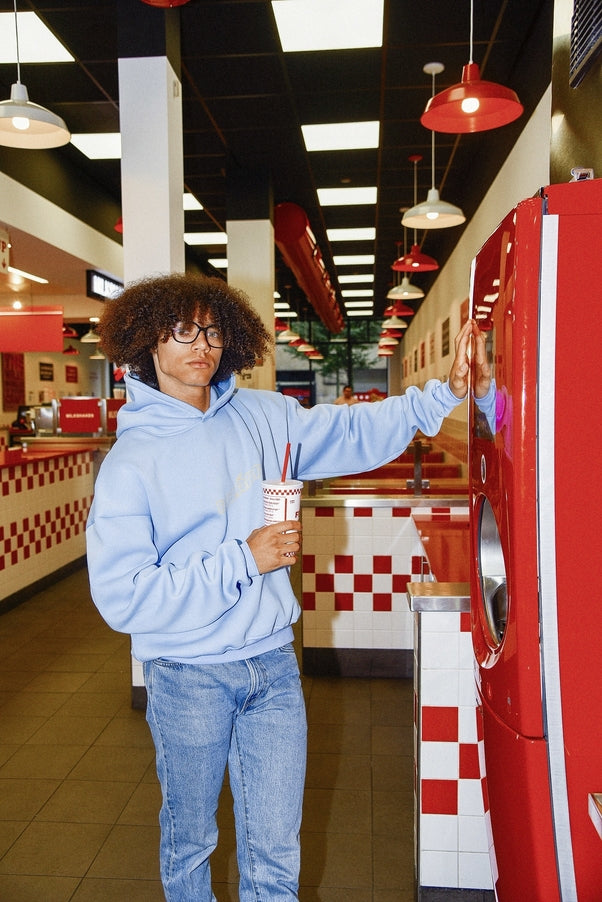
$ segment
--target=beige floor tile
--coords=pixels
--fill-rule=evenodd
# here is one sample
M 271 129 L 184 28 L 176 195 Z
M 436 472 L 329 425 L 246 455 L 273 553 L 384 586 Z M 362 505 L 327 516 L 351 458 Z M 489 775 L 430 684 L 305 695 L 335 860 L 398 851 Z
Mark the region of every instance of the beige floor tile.
M 83 716 L 73 717 L 63 714 L 59 712 L 48 719 L 38 728 L 28 741 L 37 745 L 53 745 L 58 744 L 69 745 L 90 744 L 96 740 L 110 721 L 110 717 Z
M 301 873 L 300 883 L 305 886 L 363 888 L 368 895 L 372 886 L 372 854 L 371 845 L 363 834 L 328 834 L 306 833 L 303 838 Z
M 372 827 L 372 805 L 370 790 L 309 789 L 305 792 L 304 812 L 302 826 L 303 835 L 307 832 L 330 834 L 360 833 L 370 838 Z
M 69 780 L 62 783 L 36 816 L 36 821 L 46 821 L 97 824 L 113 824 L 117 821 L 131 797 L 136 787 L 134 783 L 117 782 L 81 781 Z
M 37 746 L 32 744 L 19 747 L 5 764 L 0 769 L 0 778 L 52 779 L 57 780 L 63 780 L 87 751 L 87 746 Z
M 413 836 L 414 824 L 414 794 L 412 788 L 405 791 L 375 791 L 372 796 L 372 804 L 373 814 L 372 831 L 374 836 L 389 835 L 398 836 L 409 835 Z
M 32 876 L 0 875 L 0 899 L 9 902 L 70 902 L 74 891 L 80 879 L 72 877 Z
M 158 857 L 159 827 L 118 825 L 112 828 L 89 870 L 86 876 L 131 880 L 160 880 Z
M 12 700 L 3 705 L 2 716 L 16 716 L 29 715 L 49 717 L 58 711 L 71 697 L 70 693 L 56 692 L 42 692 L 30 691 L 27 688 L 13 695 Z
M 154 766 L 154 749 L 139 747 L 129 748 L 125 746 L 121 747 L 99 746 L 94 745 L 85 753 L 69 775 L 69 779 L 92 780 L 138 781 L 143 779 L 151 768 L 155 782 L 156 776 Z
M 343 756 L 335 754 L 318 754 L 308 751 L 306 787 L 313 788 L 325 788 L 342 789 L 349 788 L 370 789 L 372 778 L 371 755 L 349 755 Z
M 28 740 L 46 723 L 47 718 L 43 716 L 20 715 L 10 716 L 2 714 L 1 719 L 2 739 L 5 744 L 20 744 Z
M 61 714 L 72 716 L 89 715 L 106 715 L 110 717 L 116 716 L 122 708 L 126 699 L 123 692 L 117 691 L 99 692 L 95 693 L 87 692 L 83 689 L 69 696 L 60 709 Z
M 369 722 L 362 724 L 349 724 L 343 723 L 331 724 L 327 728 L 322 724 L 316 724 L 310 723 L 308 727 L 308 744 L 312 751 L 318 753 L 333 753 L 343 755 L 371 755 L 371 727 Z
M 59 780 L 37 779 L 0 779 L 0 820 L 32 820 L 41 808 L 55 791 L 60 784 Z
M 70 902 L 127 902 L 164 902 L 165 898 L 160 880 L 119 880 L 103 878 L 84 878 L 81 882 L 73 896 L 69 898 Z
M 85 874 L 97 855 L 110 829 L 106 824 L 46 823 L 35 821 L 28 826 L 0 861 L 0 874 L 19 874 L 33 876 L 66 876 L 77 877 Z
M 37 692 L 52 692 L 71 693 L 77 691 L 89 679 L 89 673 L 83 672 L 79 673 L 69 672 L 55 672 L 48 670 L 40 673 L 25 687 L 24 691 Z
M 108 723 L 100 736 L 96 739 L 95 744 L 101 746 L 107 745 L 117 747 L 121 746 L 152 748 L 152 740 L 149 728 L 145 718 L 144 712 L 130 709 L 124 716 L 116 716 Z
M 29 820 L 17 821 L 0 821 L 0 858 L 10 848 L 19 836 L 26 828 L 29 824 Z M 3 899 L 1 892 L 0 899 Z
M 161 805 L 161 792 L 159 784 L 156 779 L 154 783 L 142 783 L 137 786 L 118 819 L 118 824 L 157 826 L 159 812 Z

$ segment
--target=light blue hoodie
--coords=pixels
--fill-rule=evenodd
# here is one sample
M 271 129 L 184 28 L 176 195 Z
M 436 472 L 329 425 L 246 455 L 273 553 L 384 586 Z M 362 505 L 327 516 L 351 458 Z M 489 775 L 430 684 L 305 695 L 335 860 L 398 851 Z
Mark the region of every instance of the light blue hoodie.
M 204 412 L 127 376 L 128 402 L 119 410 L 117 441 L 102 464 L 87 525 L 88 565 L 92 596 L 103 618 L 116 630 L 132 634 L 132 653 L 141 661 L 158 658 L 180 661 L 213 663 L 251 657 L 292 640 L 292 625 L 301 613 L 290 583 L 287 567 L 260 576 L 246 540 L 253 530 L 263 525 L 261 480 L 279 478 L 287 442 L 291 443 L 291 474 L 302 481 L 348 474 L 375 468 L 397 457 L 407 446 L 418 428 L 427 435 L 436 435 L 445 416 L 459 403 L 447 385 L 432 379 L 422 392 L 411 386 L 403 396 L 351 406 L 319 405 L 306 410 L 293 399 L 276 392 L 235 388 L 234 376 L 212 388 L 210 409 Z M 494 391 L 485 400 L 495 405 Z

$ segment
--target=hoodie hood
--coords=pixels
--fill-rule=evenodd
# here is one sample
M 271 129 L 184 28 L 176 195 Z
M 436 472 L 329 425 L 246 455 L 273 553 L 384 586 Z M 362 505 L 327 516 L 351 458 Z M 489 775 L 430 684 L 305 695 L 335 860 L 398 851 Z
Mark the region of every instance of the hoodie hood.
M 193 428 L 201 421 L 211 419 L 224 405 L 228 403 L 236 392 L 234 375 L 223 381 L 211 386 L 211 399 L 209 409 L 204 413 L 195 407 L 153 388 L 132 375 L 126 374 L 127 403 L 120 408 L 117 418 L 117 437 L 134 428 L 142 428 L 148 435 L 159 435 L 184 433 Z

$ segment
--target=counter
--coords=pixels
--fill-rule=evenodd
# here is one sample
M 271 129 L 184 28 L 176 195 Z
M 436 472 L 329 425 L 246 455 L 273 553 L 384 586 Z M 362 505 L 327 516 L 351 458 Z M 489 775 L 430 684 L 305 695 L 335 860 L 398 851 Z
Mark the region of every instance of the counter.
M 46 448 L 39 445 L 26 451 L 16 447 L 0 452 L 0 484 L 2 499 L 0 514 L 0 570 L 2 574 L 0 593 L 0 609 L 10 607 L 67 567 L 85 557 L 85 524 L 93 493 L 96 456 L 100 451 L 96 446 L 71 440 L 58 447 Z

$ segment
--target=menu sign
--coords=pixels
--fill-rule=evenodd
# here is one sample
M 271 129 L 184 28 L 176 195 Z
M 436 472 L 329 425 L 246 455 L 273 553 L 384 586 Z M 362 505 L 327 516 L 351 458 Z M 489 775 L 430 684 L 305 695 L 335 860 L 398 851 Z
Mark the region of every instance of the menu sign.
M 59 432 L 64 434 L 83 433 L 96 433 L 100 431 L 101 419 L 100 402 L 98 398 L 63 398 L 59 406 Z

